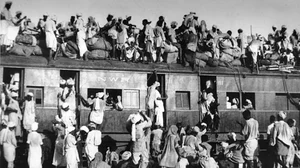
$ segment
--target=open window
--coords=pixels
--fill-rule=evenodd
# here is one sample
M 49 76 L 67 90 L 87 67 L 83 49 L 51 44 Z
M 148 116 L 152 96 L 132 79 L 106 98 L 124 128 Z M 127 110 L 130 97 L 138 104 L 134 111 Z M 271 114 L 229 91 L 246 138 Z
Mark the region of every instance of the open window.
M 240 109 L 240 96 L 239 92 L 227 92 L 226 95 L 226 109 Z
M 88 88 L 87 91 L 87 98 L 93 99 L 94 97 L 95 99 L 96 93 L 100 92 L 104 92 L 104 89 L 102 88 Z
M 33 93 L 34 97 L 33 95 L 33 100 L 35 101 L 35 105 L 38 107 L 42 107 L 44 104 L 44 89 L 45 88 L 41 87 L 27 86 L 27 91 Z
M 121 96 L 122 99 L 122 89 L 106 89 L 106 95 L 108 95 L 106 103 L 108 107 L 109 106 L 113 107 L 114 104 L 118 102 L 118 96 Z
M 73 81 L 74 83 L 74 88 L 76 93 L 79 93 L 80 90 L 79 87 L 80 89 L 79 82 L 80 84 L 79 79 L 80 81 L 79 71 L 63 70 L 60 71 L 60 76 L 61 80 L 67 81 L 65 82 L 68 83 L 69 81 Z M 77 101 L 78 106 L 80 102 L 81 101 Z
M 14 95 L 18 97 L 19 98 L 23 98 L 24 96 L 24 69 L 22 68 L 4 68 L 3 75 L 3 81 L 8 87 L 10 92 L 14 92 Z
M 296 93 L 291 93 L 290 92 L 289 97 L 287 93 L 276 93 L 275 102 L 275 106 L 276 110 L 299 110 L 300 102 L 300 94 Z
M 216 76 L 200 76 L 200 84 L 202 95 L 202 101 L 206 100 L 207 98 L 207 94 L 212 93 L 213 98 L 217 101 L 218 99 L 216 85 L 217 87 L 216 82 Z
M 190 110 L 190 92 L 186 91 L 176 91 L 175 96 L 176 94 L 176 109 L 183 110 Z
M 242 108 L 247 109 L 255 109 L 255 93 L 246 93 L 248 92 L 242 94 Z

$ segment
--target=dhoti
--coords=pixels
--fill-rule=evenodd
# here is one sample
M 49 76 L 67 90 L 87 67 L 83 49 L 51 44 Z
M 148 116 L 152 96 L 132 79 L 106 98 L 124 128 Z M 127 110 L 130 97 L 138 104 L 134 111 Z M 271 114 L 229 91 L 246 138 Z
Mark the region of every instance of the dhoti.
M 86 35 L 84 31 L 81 30 L 77 32 L 76 40 L 79 50 L 80 57 L 83 57 L 84 54 L 87 50 L 88 52 L 87 47 L 85 41 L 85 39 Z
M 54 32 L 45 31 L 47 32 L 45 32 L 46 36 L 46 44 L 47 48 L 50 48 L 54 51 L 58 50 L 57 49 L 57 40 L 54 34 Z
M 244 155 L 245 160 L 250 160 L 250 161 L 254 159 L 255 153 L 257 149 L 258 145 L 258 143 L 257 139 L 253 139 L 251 140 L 247 140 L 244 145 L 245 146 Z

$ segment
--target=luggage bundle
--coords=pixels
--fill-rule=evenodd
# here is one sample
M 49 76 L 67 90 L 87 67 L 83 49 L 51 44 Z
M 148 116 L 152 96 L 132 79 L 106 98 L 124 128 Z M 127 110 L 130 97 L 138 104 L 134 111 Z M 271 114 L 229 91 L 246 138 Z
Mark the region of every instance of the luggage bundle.
M 99 60 L 104 59 L 108 57 L 109 57 L 110 51 L 112 50 L 112 46 L 105 38 L 101 37 L 93 37 L 89 39 L 86 42 L 88 50 L 90 51 L 87 57 L 91 60 Z

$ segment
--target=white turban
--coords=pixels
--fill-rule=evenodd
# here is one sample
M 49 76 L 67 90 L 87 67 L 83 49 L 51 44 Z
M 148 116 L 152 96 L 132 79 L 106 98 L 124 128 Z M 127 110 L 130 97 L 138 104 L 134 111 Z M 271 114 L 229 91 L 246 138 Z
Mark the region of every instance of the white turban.
M 141 119 L 142 121 L 142 118 L 140 114 L 138 113 L 134 114 L 131 114 L 129 117 L 127 121 L 128 121 L 130 120 L 132 124 L 131 132 L 132 140 L 132 141 L 136 141 L 136 123 L 140 121 Z
M 35 122 L 31 124 L 31 129 L 32 131 L 36 131 L 38 128 L 38 124 L 39 123 Z
M 287 115 L 286 112 L 283 111 L 279 111 L 278 113 L 279 114 L 277 115 L 283 119 L 285 119 Z

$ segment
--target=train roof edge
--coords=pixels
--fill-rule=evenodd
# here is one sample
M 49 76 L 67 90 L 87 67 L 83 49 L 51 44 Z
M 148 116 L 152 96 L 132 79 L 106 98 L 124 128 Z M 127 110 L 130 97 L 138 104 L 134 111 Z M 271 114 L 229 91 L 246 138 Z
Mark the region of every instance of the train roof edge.
M 112 60 L 90 60 L 86 61 L 71 59 L 63 57 L 59 57 L 53 64 L 48 65 L 48 62 L 46 58 L 42 56 L 32 56 L 28 57 L 12 55 L 0 55 L 0 65 L 4 67 L 13 67 L 24 68 L 28 67 L 47 68 L 55 68 L 62 69 L 79 70 L 83 69 L 90 70 L 106 70 L 125 71 L 129 71 L 150 72 L 154 70 L 160 73 L 186 73 L 191 74 L 214 75 L 225 75 L 240 74 L 244 75 L 267 76 L 280 76 L 284 75 L 293 76 L 300 76 L 300 70 L 297 68 L 290 73 L 278 71 L 268 71 L 264 70 L 259 72 L 254 71 L 253 73 L 249 68 L 247 68 L 240 66 L 236 66 L 231 68 L 227 67 L 212 67 L 206 66 L 205 68 L 201 68 L 197 67 L 194 71 L 189 67 L 185 67 L 179 64 L 155 63 L 151 63 L 147 64 L 127 62 Z

